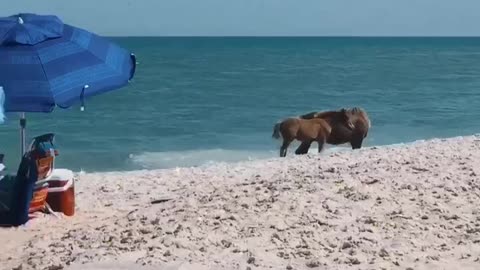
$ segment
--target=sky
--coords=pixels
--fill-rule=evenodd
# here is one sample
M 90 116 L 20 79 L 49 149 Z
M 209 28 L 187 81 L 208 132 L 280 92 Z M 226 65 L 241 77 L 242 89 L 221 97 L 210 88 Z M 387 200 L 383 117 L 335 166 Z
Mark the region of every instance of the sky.
M 60 17 L 64 22 L 93 31 L 101 35 L 116 36 L 480 36 L 480 0 L 76 0 L 0 0 L 0 16 L 7 16 L 21 12 L 25 13 L 54 14 Z

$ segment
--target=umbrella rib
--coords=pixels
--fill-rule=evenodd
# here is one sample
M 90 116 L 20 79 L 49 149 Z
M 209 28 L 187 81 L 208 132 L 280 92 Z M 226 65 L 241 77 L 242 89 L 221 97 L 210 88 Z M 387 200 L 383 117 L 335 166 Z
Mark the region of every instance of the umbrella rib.
M 47 83 L 48 83 L 49 87 L 48 88 L 53 98 L 54 99 L 54 92 L 53 94 L 51 87 L 52 89 L 51 84 L 46 72 L 40 56 L 37 50 L 31 50 L 34 52 L 38 59 L 43 72 Z M 54 101 L 54 106 L 56 105 Z M 52 109 L 53 111 L 53 108 Z
M 13 27 L 11 28 L 7 31 L 6 31 L 1 40 L 3 40 L 3 38 L 7 37 L 7 35 L 15 28 Z

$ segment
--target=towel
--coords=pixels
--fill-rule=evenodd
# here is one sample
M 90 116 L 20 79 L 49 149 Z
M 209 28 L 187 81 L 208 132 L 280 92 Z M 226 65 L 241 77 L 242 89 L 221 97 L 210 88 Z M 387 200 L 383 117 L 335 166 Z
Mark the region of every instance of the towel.
M 5 118 L 4 110 L 5 94 L 3 89 L 4 88 L 0 86 L 0 124 L 4 122 Z

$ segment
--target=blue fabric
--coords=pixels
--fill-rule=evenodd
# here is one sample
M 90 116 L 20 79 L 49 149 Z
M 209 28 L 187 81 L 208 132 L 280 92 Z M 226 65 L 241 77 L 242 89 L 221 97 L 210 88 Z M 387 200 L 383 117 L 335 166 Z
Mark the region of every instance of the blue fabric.
M 47 39 L 61 37 L 63 32 L 63 23 L 57 16 L 43 16 L 32 14 L 20 14 L 4 18 L 0 18 L 0 45 L 16 44 L 33 45 L 44 41 Z
M 8 192 L 11 192 L 11 201 L 6 204 L 10 207 L 9 211 L 4 212 L 0 212 L 0 225 L 5 226 L 19 226 L 24 224 L 28 221 L 29 217 L 28 218 L 30 204 L 33 197 L 34 187 L 38 177 L 37 167 L 34 159 L 27 154 L 22 159 L 12 189 Z
M 106 39 L 85 30 L 64 24 L 56 16 L 40 16 L 32 14 L 12 16 L 0 19 L 0 84 L 4 89 L 6 98 L 5 105 L 5 112 L 51 112 L 56 106 L 67 108 L 78 102 L 83 102 L 84 98 L 99 94 L 125 86 L 134 76 L 136 60 L 133 54 Z M 23 24 L 19 23 L 18 16 L 22 18 Z

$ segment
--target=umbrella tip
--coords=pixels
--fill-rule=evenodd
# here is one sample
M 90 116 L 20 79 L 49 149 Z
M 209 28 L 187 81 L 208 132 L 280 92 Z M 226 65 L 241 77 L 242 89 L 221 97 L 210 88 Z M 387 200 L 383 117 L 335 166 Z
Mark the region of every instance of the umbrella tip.
M 20 24 L 24 24 L 24 21 L 23 20 L 19 15 L 18 20 L 19 25 Z

